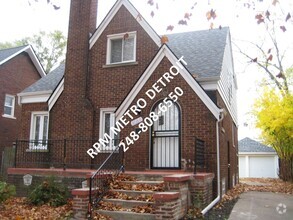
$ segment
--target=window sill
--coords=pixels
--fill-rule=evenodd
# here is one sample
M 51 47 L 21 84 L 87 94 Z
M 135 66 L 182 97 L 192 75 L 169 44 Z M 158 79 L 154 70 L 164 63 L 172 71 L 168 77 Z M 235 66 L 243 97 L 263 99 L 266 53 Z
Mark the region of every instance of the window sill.
M 39 153 L 47 153 L 50 151 L 46 149 L 26 149 L 26 152 Z
M 8 118 L 11 119 L 16 119 L 14 116 L 8 115 L 3 114 L 2 117 Z
M 125 63 L 121 62 L 123 63 L 108 64 L 101 66 L 104 68 L 109 68 L 118 67 L 127 66 L 138 65 L 138 62 L 123 62 Z

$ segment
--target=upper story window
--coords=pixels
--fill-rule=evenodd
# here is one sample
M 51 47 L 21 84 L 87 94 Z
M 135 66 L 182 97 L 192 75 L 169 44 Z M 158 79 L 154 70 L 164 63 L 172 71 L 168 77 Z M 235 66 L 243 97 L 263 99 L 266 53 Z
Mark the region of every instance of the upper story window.
M 15 96 L 9 95 L 6 94 L 5 97 L 4 108 L 4 112 L 3 116 L 6 117 L 12 117 L 12 118 L 14 117 L 15 101 Z
M 112 35 L 108 35 L 107 48 L 107 64 L 116 64 L 121 63 L 132 62 L 136 61 L 136 32 L 130 32 L 128 33 L 124 33 Z

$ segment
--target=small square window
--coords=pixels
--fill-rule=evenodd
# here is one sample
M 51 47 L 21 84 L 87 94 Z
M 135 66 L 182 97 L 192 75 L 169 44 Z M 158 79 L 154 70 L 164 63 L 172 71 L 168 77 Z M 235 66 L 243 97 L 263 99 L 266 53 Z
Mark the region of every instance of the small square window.
M 134 62 L 136 59 L 136 35 L 135 31 L 130 33 L 125 33 L 116 35 L 112 35 L 108 36 L 107 55 L 107 64 L 113 64 L 130 62 Z
M 4 108 L 4 114 L 3 116 L 15 117 L 14 116 L 15 100 L 15 97 L 11 95 L 5 95 Z

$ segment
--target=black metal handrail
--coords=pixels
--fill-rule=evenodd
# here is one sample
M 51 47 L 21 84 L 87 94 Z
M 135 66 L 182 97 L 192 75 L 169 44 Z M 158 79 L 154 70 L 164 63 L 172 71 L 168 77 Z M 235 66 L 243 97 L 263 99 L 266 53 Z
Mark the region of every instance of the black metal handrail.
M 124 153 L 123 148 L 119 146 L 119 143 L 117 147 L 116 145 L 114 152 L 113 150 L 109 155 L 93 175 L 90 177 L 89 182 L 89 196 L 88 215 L 88 219 L 92 219 L 92 213 L 93 209 L 97 207 L 99 202 L 101 201 L 103 197 L 108 191 L 109 190 L 111 181 L 122 172 L 124 172 Z
M 205 142 L 203 140 L 196 138 L 195 139 L 195 148 L 194 153 L 195 151 L 194 160 L 194 174 L 196 174 L 197 170 L 197 168 L 204 168 L 205 166 L 206 161 L 205 160 Z

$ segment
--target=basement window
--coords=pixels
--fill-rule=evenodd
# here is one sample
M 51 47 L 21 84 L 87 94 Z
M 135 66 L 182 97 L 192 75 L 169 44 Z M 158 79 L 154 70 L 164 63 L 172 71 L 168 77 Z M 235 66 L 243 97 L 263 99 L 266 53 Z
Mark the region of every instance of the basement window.
M 31 122 L 30 139 L 31 139 L 29 148 L 31 149 L 29 150 L 47 150 L 48 136 L 48 132 L 49 116 L 48 112 L 34 112 L 32 113 Z
M 136 32 L 131 32 L 127 33 L 124 33 L 112 35 L 108 35 L 107 46 L 107 64 L 120 64 L 134 62 L 136 61 Z

